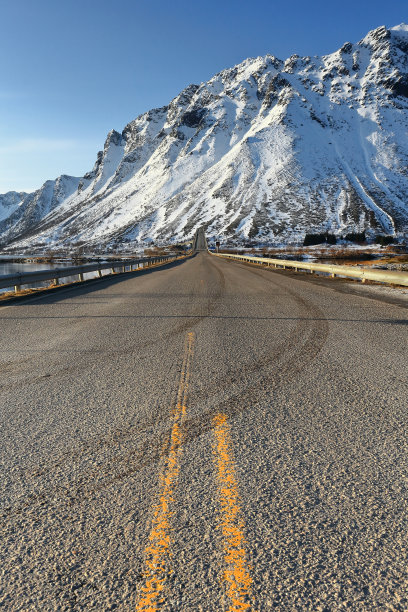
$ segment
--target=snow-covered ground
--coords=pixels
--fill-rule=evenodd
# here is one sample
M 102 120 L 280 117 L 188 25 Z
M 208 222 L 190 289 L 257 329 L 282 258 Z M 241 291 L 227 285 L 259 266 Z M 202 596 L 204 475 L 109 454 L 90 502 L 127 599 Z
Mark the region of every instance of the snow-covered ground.
M 305 232 L 331 231 L 339 235 L 352 231 L 408 235 L 408 26 L 403 24 L 391 29 L 381 27 L 371 32 L 357 44 L 347 43 L 335 53 L 322 57 L 291 57 L 284 62 L 270 55 L 249 59 L 239 65 L 221 72 L 205 83 L 189 86 L 167 106 L 147 112 L 127 125 L 121 134 L 111 130 L 92 170 L 81 178 L 62 176 L 31 194 L 8 193 L 0 197 L 0 240 L 3 245 L 26 249 L 82 243 L 90 246 L 153 241 L 186 240 L 197 227 L 205 226 L 208 237 L 264 243 L 302 242 Z

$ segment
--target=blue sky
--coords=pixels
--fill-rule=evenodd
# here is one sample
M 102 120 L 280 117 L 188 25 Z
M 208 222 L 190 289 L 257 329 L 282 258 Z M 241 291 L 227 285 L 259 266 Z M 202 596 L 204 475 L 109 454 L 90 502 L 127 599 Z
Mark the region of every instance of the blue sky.
M 378 1 L 356 0 L 328 1 L 224 0 L 199 2 L 182 0 L 63 0 L 0 0 L 0 193 L 10 190 L 34 190 L 46 180 L 62 173 L 80 176 L 92 168 L 98 150 L 102 148 L 107 133 L 112 127 L 121 132 L 126 123 L 148 109 L 166 104 L 188 84 L 202 82 L 224 68 L 232 66 L 246 58 L 271 53 L 283 59 L 294 53 L 301 55 L 317 55 L 333 52 L 347 41 L 355 42 L 378 25 L 392 26 L 408 20 L 407 0 Z

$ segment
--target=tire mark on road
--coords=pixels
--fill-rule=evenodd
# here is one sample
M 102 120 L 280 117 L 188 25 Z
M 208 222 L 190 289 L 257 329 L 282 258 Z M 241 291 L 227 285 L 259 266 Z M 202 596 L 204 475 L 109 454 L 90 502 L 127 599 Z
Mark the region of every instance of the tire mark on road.
M 164 467 L 160 476 L 160 491 L 159 500 L 154 507 L 152 524 L 149 536 L 149 543 L 145 550 L 145 563 L 144 584 L 141 589 L 140 599 L 135 609 L 139 612 L 152 612 L 158 609 L 158 605 L 163 603 L 163 593 L 167 580 L 167 576 L 170 572 L 169 561 L 171 557 L 171 520 L 175 498 L 175 491 L 177 484 L 184 438 L 183 431 L 183 421 L 187 407 L 187 398 L 191 364 L 194 351 L 194 332 L 188 332 L 186 339 L 183 364 L 177 395 L 176 405 L 173 409 L 173 426 L 171 431 L 169 452 Z
M 195 396 L 196 409 L 201 407 L 200 413 L 195 417 L 184 420 L 184 444 L 190 444 L 198 437 L 205 434 L 213 428 L 212 420 L 217 413 L 222 412 L 231 418 L 245 410 L 249 410 L 260 386 L 267 385 L 272 392 L 295 377 L 313 361 L 324 345 L 328 332 L 328 324 L 321 310 L 295 293 L 271 279 L 266 279 L 272 284 L 278 286 L 289 294 L 310 318 L 300 318 L 287 339 L 271 352 L 265 354 L 251 364 L 236 368 L 233 375 L 234 379 L 238 379 L 238 385 L 228 376 L 214 384 L 214 389 L 208 387 L 204 392 L 196 391 Z M 164 440 L 170 440 L 171 431 L 165 430 L 149 443 L 122 455 L 111 457 L 109 464 L 97 470 L 88 469 L 84 475 L 70 483 L 69 487 L 63 485 L 51 486 L 47 483 L 45 491 L 29 493 L 24 502 L 6 507 L 0 515 L 0 521 L 3 527 L 13 529 L 13 524 L 9 522 L 13 516 L 26 515 L 27 521 L 32 512 L 46 511 L 47 507 L 63 504 L 73 505 L 79 503 L 99 490 L 104 489 L 133 476 L 143 469 L 162 460 Z M 41 477 L 70 461 L 86 457 L 92 458 L 106 447 L 115 447 L 121 442 L 132 439 L 136 434 L 153 426 L 159 415 L 142 424 L 136 423 L 129 427 L 119 429 L 105 436 L 97 436 L 74 452 L 62 453 L 59 458 L 38 466 L 37 474 Z M 219 281 L 223 288 L 225 282 L 221 270 L 216 270 L 220 276 Z M 252 273 L 265 279 L 268 275 L 251 270 Z
M 214 312 L 225 290 L 225 279 L 221 270 L 214 266 L 215 271 L 218 275 L 217 283 L 206 299 L 205 305 L 199 307 L 200 312 L 194 312 L 181 316 L 175 315 L 174 318 L 176 323 L 173 329 L 160 335 L 156 340 L 152 338 L 145 342 L 137 342 L 126 348 L 99 351 L 97 347 L 77 351 L 79 358 L 84 357 L 87 361 L 79 360 L 77 364 L 66 366 L 62 359 L 64 352 L 60 350 L 40 350 L 30 351 L 34 354 L 27 357 L 25 361 L 35 361 L 33 366 L 35 373 L 31 375 L 26 370 L 20 370 L 24 375 L 23 379 L 18 381 L 19 387 L 31 385 L 43 380 L 45 376 L 37 374 L 37 356 L 46 353 L 56 353 L 59 365 L 53 367 L 51 378 L 63 374 L 73 376 L 76 371 L 83 372 L 87 369 L 100 363 L 104 364 L 113 358 L 132 357 L 141 350 L 162 344 L 166 340 L 173 340 L 177 336 L 199 325 L 203 320 Z M 92 315 L 80 317 L 74 315 L 66 318 L 79 320 L 82 318 L 87 321 L 91 320 L 99 327 L 99 318 L 116 318 L 110 314 L 105 317 Z M 15 388 L 15 380 L 8 383 L 0 383 L 0 391 Z M 6 367 L 11 371 L 19 366 L 19 362 L 8 362 Z M 26 317 L 26 319 L 38 320 L 38 316 Z M 131 321 L 133 315 L 127 317 L 121 317 Z M 137 315 L 136 319 L 143 319 L 143 315 Z M 16 317 L 20 321 L 23 317 Z M 4 352 L 9 352 L 0 350 L 0 354 Z M 156 318 L 160 320 L 160 314 Z M 167 314 L 164 318 L 169 318 Z M 182 318 L 182 322 L 177 321 Z M 190 297 L 193 298 L 193 292 Z M 150 318 L 149 314 L 146 318 Z

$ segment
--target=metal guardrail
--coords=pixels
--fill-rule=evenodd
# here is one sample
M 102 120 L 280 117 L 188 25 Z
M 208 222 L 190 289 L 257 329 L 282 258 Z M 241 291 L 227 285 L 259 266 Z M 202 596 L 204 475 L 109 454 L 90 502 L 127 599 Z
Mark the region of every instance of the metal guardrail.
M 110 269 L 112 274 L 115 274 L 117 270 L 120 272 L 132 271 L 141 267 L 145 268 L 157 264 L 173 261 L 184 258 L 188 255 L 169 255 L 168 256 L 148 257 L 144 257 L 136 259 L 110 261 L 102 263 L 89 264 L 29 272 L 4 275 L 0 275 L 0 289 L 10 288 L 14 287 L 14 291 L 18 293 L 23 285 L 31 286 L 35 283 L 43 281 L 51 280 L 54 285 L 58 285 L 61 278 L 77 276 L 79 281 L 84 281 L 84 273 L 93 272 L 97 272 L 97 277 L 101 278 L 103 270 Z
M 383 270 L 343 265 L 335 265 L 315 263 L 310 263 L 298 261 L 288 260 L 253 257 L 243 255 L 239 255 L 218 253 L 211 253 L 212 255 L 225 258 L 243 261 L 250 263 L 259 263 L 284 269 L 288 268 L 292 268 L 296 271 L 301 270 L 326 273 L 333 277 L 337 276 L 354 278 L 362 280 L 362 282 L 369 280 L 397 285 L 408 286 L 408 273 L 404 272 Z

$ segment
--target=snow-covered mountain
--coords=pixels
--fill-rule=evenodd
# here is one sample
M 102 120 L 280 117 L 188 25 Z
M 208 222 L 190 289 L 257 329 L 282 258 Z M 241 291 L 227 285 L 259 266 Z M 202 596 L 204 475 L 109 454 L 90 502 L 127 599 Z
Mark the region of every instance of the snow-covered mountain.
M 41 245 L 60 246 L 80 242 L 91 246 L 122 242 L 141 243 L 151 240 L 159 242 L 190 237 L 197 227 L 207 227 L 207 235 L 276 243 L 301 240 L 306 232 L 331 231 L 338 234 L 361 230 L 400 235 L 408 233 L 408 26 L 403 24 L 390 29 L 379 27 L 356 44 L 347 43 L 335 53 L 321 57 L 299 57 L 295 55 L 284 61 L 270 55 L 247 60 L 218 74 L 206 83 L 189 86 L 167 106 L 149 111 L 128 124 L 121 133 L 111 130 L 92 170 L 80 179 L 63 175 L 32 194 L 11 192 L 0 196 L 0 239 L 3 245 L 32 249 Z

